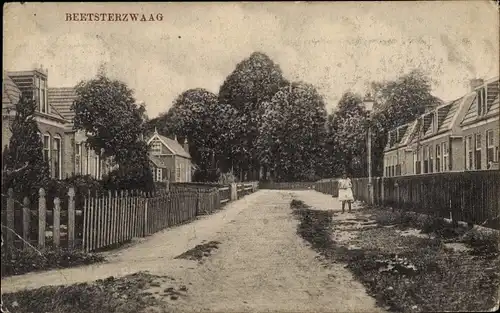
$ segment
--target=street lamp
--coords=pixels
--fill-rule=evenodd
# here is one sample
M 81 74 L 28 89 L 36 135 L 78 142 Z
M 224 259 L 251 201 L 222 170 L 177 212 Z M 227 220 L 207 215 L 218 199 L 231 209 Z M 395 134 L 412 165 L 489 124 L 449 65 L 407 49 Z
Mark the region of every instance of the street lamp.
M 374 100 L 370 93 L 366 93 L 363 103 L 368 114 L 368 120 L 367 118 L 368 124 L 367 144 L 368 166 L 368 184 L 369 204 L 373 204 L 374 197 L 373 193 L 372 174 L 372 161 L 371 156 L 372 158 L 371 147 L 371 114 L 373 110 Z

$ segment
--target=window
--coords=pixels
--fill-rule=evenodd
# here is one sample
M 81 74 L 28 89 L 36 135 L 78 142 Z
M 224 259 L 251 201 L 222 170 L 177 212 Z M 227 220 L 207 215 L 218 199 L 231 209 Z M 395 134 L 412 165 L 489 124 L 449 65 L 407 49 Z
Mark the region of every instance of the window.
M 75 173 L 77 174 L 81 174 L 82 172 L 82 144 L 80 143 L 75 145 Z
M 54 177 L 57 179 L 62 179 L 62 154 L 61 139 L 60 137 L 56 137 L 54 138 L 53 149 L 54 169 Z
M 152 143 L 151 152 L 153 155 L 157 155 L 161 154 L 162 148 L 162 143 L 158 140 L 154 140 Z
M 423 169 L 423 173 L 428 173 L 429 171 L 429 159 L 428 161 L 429 155 L 429 147 L 427 146 L 426 145 L 423 149 L 423 158 L 424 164 Z
M 94 175 L 96 179 L 99 179 L 100 177 L 100 158 L 98 153 L 94 151 L 94 157 L 93 155 L 94 161 Z
M 430 114 L 429 117 L 430 115 L 429 119 L 430 117 L 430 122 L 429 129 L 430 129 L 432 133 L 434 133 L 436 129 L 436 127 L 434 119 L 434 114 Z
M 156 171 L 156 181 L 162 181 L 162 169 L 160 168 L 159 167 Z
M 414 170 L 414 174 L 417 174 L 417 153 L 415 150 L 413 153 L 413 158 Z
M 403 164 L 403 160 L 402 159 L 401 154 L 398 153 L 397 158 L 396 168 L 396 172 L 395 174 L 396 176 L 400 176 L 401 174 L 401 165 Z
M 477 110 L 478 116 L 481 116 L 485 114 L 487 109 L 486 106 L 486 92 L 485 88 L 482 88 L 477 91 Z
M 36 103 L 38 107 L 40 112 L 45 113 L 49 113 L 49 107 L 47 97 L 48 97 L 47 92 L 47 84 L 46 79 L 38 76 L 35 76 L 34 81 L 35 86 L 34 97 Z
M 471 170 L 473 169 L 473 159 L 472 140 L 472 136 L 468 136 L 467 138 L 466 145 L 466 169 Z
M 50 135 L 46 134 L 48 135 L 43 135 L 43 157 L 44 161 L 49 162 L 50 162 L 50 143 L 51 139 Z
M 180 166 L 181 175 L 180 179 L 182 182 L 185 176 L 184 174 L 185 172 L 185 167 L 183 163 L 181 163 Z
M 180 164 L 177 164 L 176 169 L 176 182 L 179 182 L 181 177 L 181 175 Z
M 448 170 L 448 144 L 449 143 L 446 142 L 442 143 L 442 155 L 443 153 L 442 162 L 442 171 L 444 171 Z
M 388 171 L 388 158 L 386 155 L 384 158 L 384 162 L 385 176 L 389 176 Z
M 43 111 L 41 112 L 48 113 L 49 113 L 47 97 L 47 91 L 46 80 L 42 78 L 41 80 L 40 78 L 40 105 L 43 109 Z
M 191 176 L 191 164 L 189 164 L 187 165 L 186 176 L 186 182 L 190 182 L 191 178 L 190 180 Z
M 435 160 L 436 168 L 436 172 L 440 172 L 441 170 L 441 147 L 438 143 L 436 146 L 436 162 Z
M 488 164 L 491 162 L 497 162 L 497 156 L 495 152 L 495 143 L 493 130 L 488 130 L 486 134 L 487 150 L 487 162 Z
M 37 76 L 35 76 L 34 81 L 35 86 L 34 97 L 35 102 L 38 106 L 40 112 L 44 112 L 44 108 L 41 103 L 40 98 L 40 93 L 41 95 L 40 88 L 40 78 Z
M 156 178 L 156 169 L 153 165 L 151 168 L 153 180 L 156 181 L 157 181 Z
M 396 161 L 396 156 L 393 156 L 392 159 L 391 173 L 391 177 L 392 176 L 396 175 L 396 171 L 395 173 L 396 168 L 396 164 L 397 160 Z
M 475 163 L 475 168 L 476 170 L 480 170 L 481 168 L 481 134 L 476 134 L 475 137 L 475 153 L 474 157 Z
M 433 154 L 433 146 L 431 146 L 433 145 L 429 146 L 429 152 L 428 150 L 429 156 L 429 173 L 433 173 L 434 171 Z

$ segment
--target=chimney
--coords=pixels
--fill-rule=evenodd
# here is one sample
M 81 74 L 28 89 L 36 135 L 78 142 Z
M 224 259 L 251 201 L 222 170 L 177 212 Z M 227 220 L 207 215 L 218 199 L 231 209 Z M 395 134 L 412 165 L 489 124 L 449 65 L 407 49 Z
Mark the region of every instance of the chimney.
M 482 79 L 472 79 L 471 78 L 470 83 L 471 92 L 475 91 L 475 89 L 476 89 L 484 84 L 484 80 Z
M 183 146 L 185 151 L 189 153 L 189 147 L 187 137 L 186 137 L 184 141 L 184 145 Z

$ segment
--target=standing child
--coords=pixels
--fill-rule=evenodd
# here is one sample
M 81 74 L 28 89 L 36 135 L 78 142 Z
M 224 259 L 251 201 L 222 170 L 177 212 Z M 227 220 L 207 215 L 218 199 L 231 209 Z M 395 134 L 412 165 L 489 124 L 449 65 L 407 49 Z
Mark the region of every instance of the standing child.
M 339 194 L 338 198 L 342 203 L 342 213 L 345 213 L 345 205 L 347 201 L 348 207 L 349 212 L 351 212 L 351 205 L 354 200 L 353 195 L 352 188 L 352 184 L 351 179 L 347 177 L 347 173 L 345 172 L 344 172 L 341 179 L 338 182 Z

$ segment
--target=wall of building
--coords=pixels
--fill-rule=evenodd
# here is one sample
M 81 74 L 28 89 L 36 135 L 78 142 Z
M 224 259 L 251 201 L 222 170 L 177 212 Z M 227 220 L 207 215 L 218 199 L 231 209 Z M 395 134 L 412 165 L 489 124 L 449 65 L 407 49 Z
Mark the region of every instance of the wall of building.
M 494 145 L 494 155 L 496 151 L 496 160 L 498 163 L 498 150 L 500 138 L 499 131 L 500 125 L 500 121 L 496 120 L 497 121 L 491 121 L 487 123 L 475 125 L 471 128 L 465 129 L 463 131 L 464 139 L 464 143 L 468 136 L 472 136 L 473 146 L 475 140 L 475 135 L 480 134 L 481 136 L 481 168 L 474 168 L 469 170 L 487 169 L 487 148 L 486 135 L 487 131 L 491 130 L 493 131 Z M 462 149 L 462 153 L 458 154 L 461 158 L 460 162 L 465 166 L 466 154 L 464 146 Z M 475 158 L 475 152 L 473 147 L 473 164 L 476 165 Z
M 192 179 L 191 174 L 191 161 L 190 159 L 178 156 L 175 156 L 175 173 L 176 173 L 175 177 L 175 181 L 178 182 L 191 182 Z M 177 171 L 178 167 L 180 170 L 180 175 L 177 175 Z
M 64 153 L 63 174 L 63 178 L 72 177 L 75 173 L 75 151 L 74 132 L 66 132 L 64 138 L 64 148 L 63 153 Z
M 451 163 L 451 170 L 454 171 L 461 171 L 465 170 L 464 147 L 464 140 L 462 136 L 455 138 L 451 138 L 450 143 L 451 141 L 451 147 L 450 151 L 451 159 L 450 157 Z

